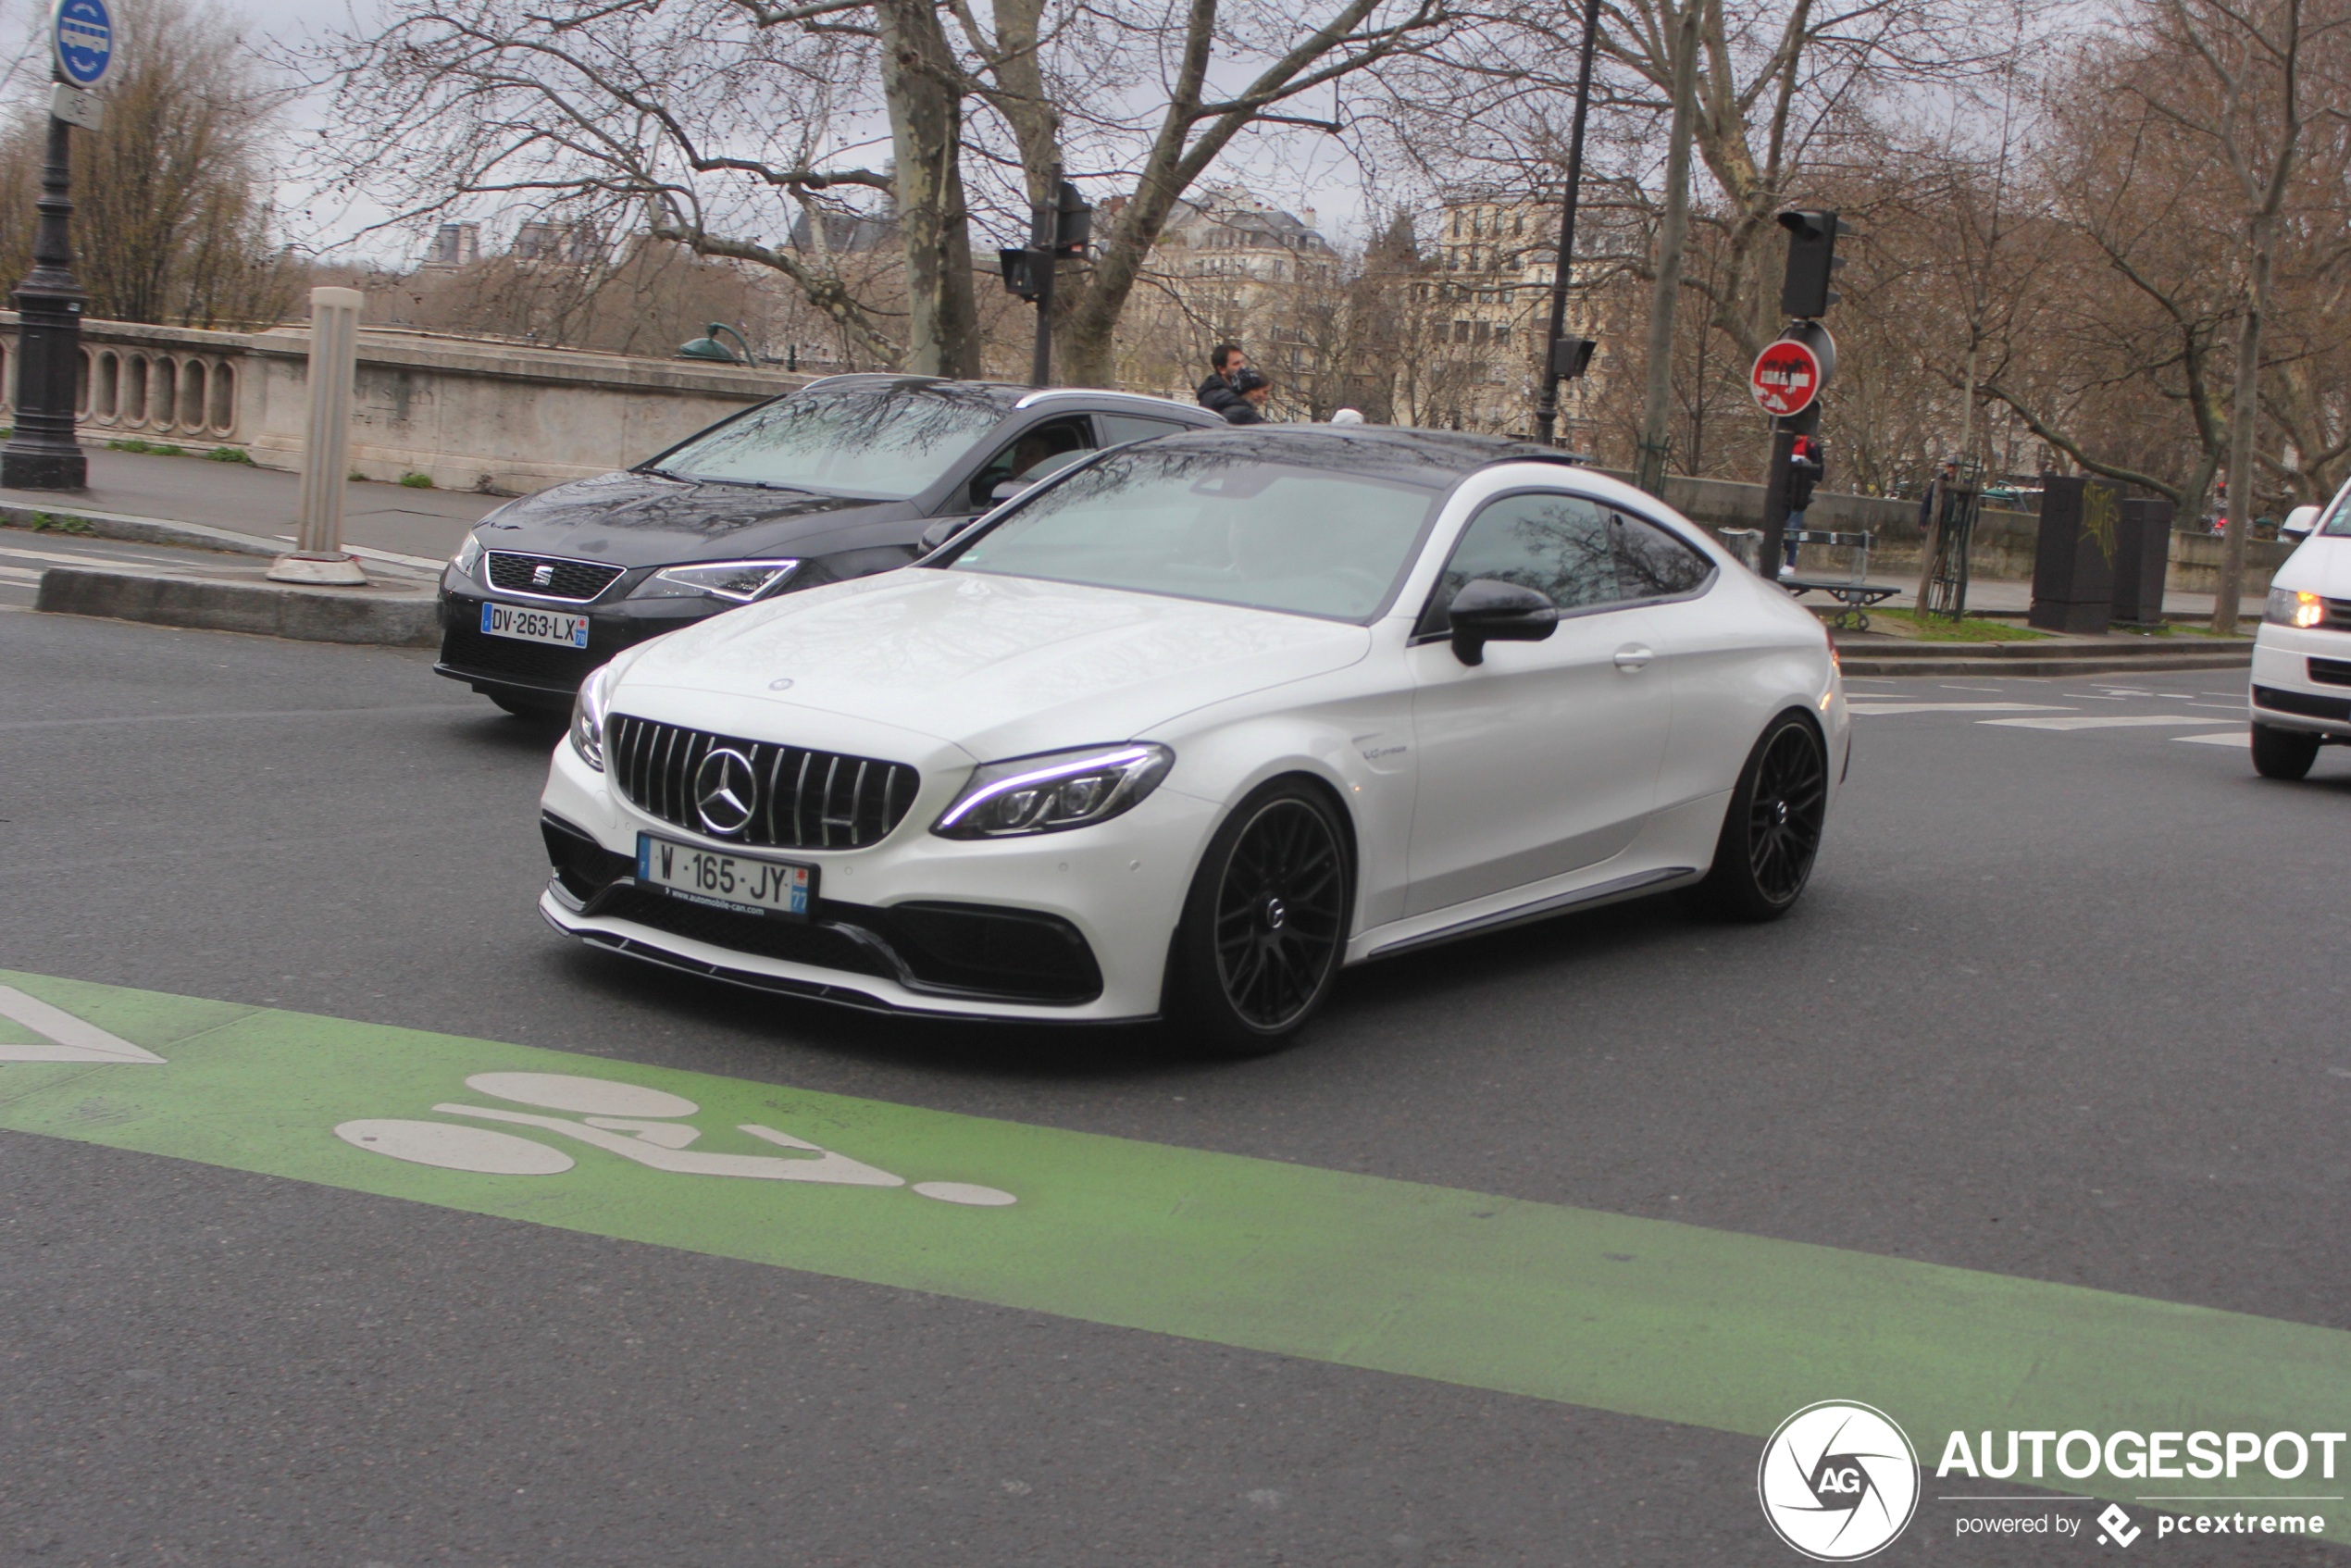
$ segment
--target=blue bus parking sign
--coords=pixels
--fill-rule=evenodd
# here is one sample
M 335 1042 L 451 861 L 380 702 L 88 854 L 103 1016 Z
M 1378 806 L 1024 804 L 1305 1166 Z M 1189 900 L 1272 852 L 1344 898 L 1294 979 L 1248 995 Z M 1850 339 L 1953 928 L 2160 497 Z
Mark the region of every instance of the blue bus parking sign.
M 64 79 L 73 86 L 86 90 L 97 86 L 106 76 L 115 57 L 116 30 L 104 0 L 58 0 L 52 19 L 56 57 Z

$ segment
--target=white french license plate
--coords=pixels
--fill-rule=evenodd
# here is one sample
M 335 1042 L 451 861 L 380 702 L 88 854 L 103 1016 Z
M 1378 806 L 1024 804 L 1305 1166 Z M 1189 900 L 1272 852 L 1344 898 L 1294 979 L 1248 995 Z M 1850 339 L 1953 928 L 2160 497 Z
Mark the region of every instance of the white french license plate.
M 674 896 L 735 912 L 805 918 L 810 913 L 817 886 L 815 867 L 726 853 L 640 832 L 638 842 L 638 880 Z
M 480 629 L 482 634 L 585 650 L 588 643 L 591 624 L 589 616 L 547 611 L 529 606 L 492 602 L 483 603 Z

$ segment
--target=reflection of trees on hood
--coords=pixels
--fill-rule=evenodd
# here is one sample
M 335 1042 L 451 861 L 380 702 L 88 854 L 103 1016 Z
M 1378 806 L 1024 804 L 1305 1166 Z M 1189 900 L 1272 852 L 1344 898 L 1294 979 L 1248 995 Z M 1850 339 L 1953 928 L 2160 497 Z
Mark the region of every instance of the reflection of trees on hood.
M 998 392 L 982 387 L 909 380 L 836 392 L 816 391 L 778 400 L 718 430 L 678 455 L 684 463 L 725 463 L 815 442 L 841 450 L 873 449 L 926 454 L 971 442 L 999 421 L 1004 411 Z

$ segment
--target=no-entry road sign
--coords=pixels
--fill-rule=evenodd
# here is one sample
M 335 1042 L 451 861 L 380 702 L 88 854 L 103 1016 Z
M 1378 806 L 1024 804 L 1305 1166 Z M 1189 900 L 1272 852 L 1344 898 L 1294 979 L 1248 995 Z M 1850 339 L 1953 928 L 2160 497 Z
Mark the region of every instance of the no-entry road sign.
M 1815 400 L 1826 376 L 1819 355 L 1811 346 L 1799 341 L 1785 339 L 1769 343 L 1759 355 L 1750 372 L 1750 389 L 1756 402 L 1769 415 L 1785 417 L 1800 412 Z

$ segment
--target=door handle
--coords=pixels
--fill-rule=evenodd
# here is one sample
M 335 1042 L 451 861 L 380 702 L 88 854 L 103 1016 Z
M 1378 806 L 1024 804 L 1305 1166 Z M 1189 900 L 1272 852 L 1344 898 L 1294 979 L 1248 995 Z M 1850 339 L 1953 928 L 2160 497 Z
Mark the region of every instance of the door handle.
M 1613 662 L 1620 670 L 1628 673 L 1636 673 L 1646 667 L 1655 656 L 1653 650 L 1647 646 L 1636 643 L 1623 646 L 1613 653 Z

